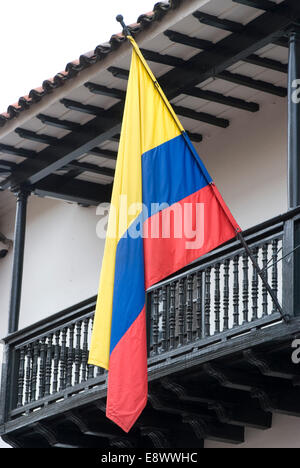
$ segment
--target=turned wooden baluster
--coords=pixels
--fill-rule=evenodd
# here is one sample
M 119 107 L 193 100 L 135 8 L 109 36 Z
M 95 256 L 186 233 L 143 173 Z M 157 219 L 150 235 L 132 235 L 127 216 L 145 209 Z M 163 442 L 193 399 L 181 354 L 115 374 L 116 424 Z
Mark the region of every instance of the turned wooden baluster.
M 229 281 L 230 259 L 226 259 L 224 263 L 224 282 L 223 303 L 224 315 L 223 319 L 224 323 L 223 326 L 223 330 L 225 331 L 229 330 Z
M 179 296 L 178 317 L 178 336 L 179 340 L 178 345 L 180 348 L 184 343 L 184 279 L 179 280 Z
M 66 365 L 67 355 L 66 348 L 67 332 L 67 328 L 64 328 L 62 331 L 61 349 L 60 358 L 60 379 L 59 390 L 61 391 L 66 388 Z
M 162 343 L 161 348 L 162 352 L 166 351 L 167 349 L 167 288 L 165 285 L 162 289 L 162 307 L 163 305 L 162 314 Z
M 187 343 L 189 343 L 193 341 L 193 283 L 194 277 L 190 274 L 187 279 L 187 291 L 186 312 L 187 334 Z
M 32 364 L 31 360 L 32 358 L 32 349 L 31 344 L 30 344 L 26 346 L 26 362 L 25 381 L 25 404 L 29 403 L 30 402 L 31 394 L 31 384 Z
M 37 381 L 38 366 L 39 348 L 39 344 L 36 340 L 33 345 L 33 354 L 32 369 L 31 388 L 31 401 L 36 401 Z
M 159 327 L 159 292 L 160 291 L 156 290 L 153 293 L 153 313 L 152 324 L 153 344 L 153 353 L 154 355 L 158 354 L 158 347 Z
M 276 296 L 277 298 L 278 296 L 278 262 L 277 264 L 278 258 L 278 246 L 279 242 L 278 239 L 274 239 L 272 243 L 272 264 L 273 262 L 272 271 L 272 288 Z M 273 304 L 272 313 L 276 313 L 277 309 L 273 301 Z
M 196 288 L 197 292 L 196 301 L 196 336 L 199 340 L 202 336 L 203 325 L 202 314 L 202 304 L 203 296 L 202 292 L 203 286 L 203 271 L 198 271 L 196 277 Z
M 19 363 L 18 383 L 18 395 L 17 406 L 20 407 L 23 405 L 23 401 L 24 381 L 25 361 L 25 349 L 23 346 L 20 350 Z
M 258 316 L 258 275 L 257 271 L 253 266 L 252 286 L 252 321 L 253 321 L 257 320 Z M 257 248 L 253 249 L 253 254 L 254 258 L 258 263 L 258 254 L 259 250 L 260 249 Z
M 83 337 L 82 356 L 82 381 L 86 381 L 87 377 L 87 371 L 88 351 L 88 334 L 89 320 L 88 318 L 83 321 Z
M 88 375 L 87 376 L 88 380 L 94 378 L 95 366 L 90 364 L 88 364 L 87 367 L 88 371 Z M 94 322 L 94 318 L 95 317 L 91 318 L 89 322 L 92 331 Z
M 80 378 L 81 358 L 81 335 L 82 321 L 78 321 L 76 324 L 76 339 L 75 358 L 75 380 L 74 378 L 75 385 L 79 384 Z
M 95 366 L 90 364 L 88 364 L 87 367 L 88 370 L 87 375 L 88 380 L 91 379 L 93 379 L 94 378 Z
M 248 323 L 249 319 L 249 258 L 247 254 L 248 253 L 244 253 L 243 258 L 243 324 Z
M 170 348 L 171 350 L 175 348 L 175 336 L 176 318 L 175 297 L 175 290 L 176 286 L 175 283 L 171 283 L 170 288 L 170 301 L 169 322 L 169 330 L 170 344 Z
M 45 396 L 51 395 L 50 394 L 51 383 L 52 369 L 52 350 L 53 338 L 53 334 L 50 334 L 47 341 L 46 363 L 46 367 L 45 392 Z
M 60 351 L 60 336 L 61 332 L 56 330 L 55 335 L 55 343 L 54 352 L 53 371 L 53 393 L 57 393 L 58 389 L 58 378 Z
M 40 362 L 39 383 L 39 399 L 43 398 L 45 394 L 45 377 L 46 357 L 46 337 L 41 338 L 40 351 Z
M 214 299 L 215 317 L 215 334 L 221 333 L 220 332 L 220 301 L 221 297 L 220 288 L 220 265 L 218 262 L 215 267 L 215 295 Z
M 204 323 L 204 329 L 205 337 L 211 336 L 210 335 L 210 325 L 211 293 L 210 291 L 211 287 L 211 267 L 207 267 L 205 271 L 205 292 Z
M 68 349 L 67 366 L 67 370 L 66 381 L 67 387 L 68 387 L 72 386 L 73 376 L 73 369 L 74 349 L 74 333 L 75 325 L 73 324 L 69 326 L 69 344 Z
M 239 326 L 239 256 L 235 256 L 233 262 L 233 276 L 234 274 L 233 283 L 233 325 L 234 327 Z
M 267 271 L 268 263 L 268 244 L 263 244 L 262 254 L 263 274 L 267 281 L 268 281 L 268 269 Z M 263 317 L 268 315 L 268 293 L 267 289 L 263 283 L 262 290 L 262 315 Z

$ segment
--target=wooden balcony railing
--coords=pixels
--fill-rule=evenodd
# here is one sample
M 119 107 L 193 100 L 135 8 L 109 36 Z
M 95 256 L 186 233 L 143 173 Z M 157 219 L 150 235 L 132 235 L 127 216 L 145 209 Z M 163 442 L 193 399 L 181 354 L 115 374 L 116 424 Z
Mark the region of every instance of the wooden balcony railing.
M 147 291 L 149 370 L 153 377 L 158 364 L 167 366 L 174 357 L 205 349 L 208 353 L 224 342 L 234 344 L 236 338 L 282 322 L 280 315 L 239 242 L 233 241 L 209 254 L 177 276 L 166 280 Z M 106 372 L 87 363 L 96 297 L 86 301 L 5 338 L 5 360 L 3 370 L 1 404 L 2 422 L 12 421 L 38 411 L 55 403 L 70 401 L 75 394 L 85 398 L 96 389 L 105 397 L 106 381 Z M 245 237 L 286 313 L 293 316 L 294 268 L 297 252 L 292 252 L 295 247 L 295 231 L 300 215 L 298 209 L 245 232 Z M 284 261 L 277 262 L 284 256 Z

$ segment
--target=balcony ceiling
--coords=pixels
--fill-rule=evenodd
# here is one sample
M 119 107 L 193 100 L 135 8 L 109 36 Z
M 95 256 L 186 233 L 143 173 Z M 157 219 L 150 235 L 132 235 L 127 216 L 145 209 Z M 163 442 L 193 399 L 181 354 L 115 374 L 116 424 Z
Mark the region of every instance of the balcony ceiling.
M 250 116 L 271 100 L 285 99 L 287 94 L 288 31 L 300 16 L 300 3 L 292 0 L 279 0 L 259 2 L 252 0 L 215 0 L 195 2 L 195 10 L 170 25 L 168 18 L 174 10 L 182 8 L 184 2 L 179 0 L 156 5 L 153 14 L 142 15 L 132 29 L 138 43 L 141 36 L 143 52 L 194 143 L 201 149 L 201 141 L 218 137 L 242 114 L 246 113 Z M 130 60 L 130 49 L 120 34 L 111 38 L 109 43 L 99 46 L 94 52 L 81 56 L 79 60 L 68 64 L 66 71 L 45 82 L 42 88 L 32 91 L 0 117 L 0 186 L 3 191 L 23 185 L 30 185 L 37 195 L 54 197 L 87 205 L 95 205 L 110 198 L 118 147 L 118 141 Z M 93 69 L 99 70 L 89 80 L 80 79 L 78 86 L 61 86 L 87 73 L 92 74 Z M 162 25 L 158 34 L 149 34 L 156 22 Z M 51 95 L 51 104 L 45 104 Z M 45 103 L 42 113 L 39 107 Z

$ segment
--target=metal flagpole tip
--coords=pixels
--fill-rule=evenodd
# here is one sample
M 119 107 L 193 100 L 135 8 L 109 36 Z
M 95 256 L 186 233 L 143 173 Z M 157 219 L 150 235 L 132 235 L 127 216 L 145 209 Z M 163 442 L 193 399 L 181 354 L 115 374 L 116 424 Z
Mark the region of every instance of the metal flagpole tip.
M 117 22 L 118 22 L 122 25 L 123 31 L 123 32 L 126 37 L 130 35 L 130 34 L 129 30 L 124 21 L 124 19 L 123 15 L 119 14 L 116 18 Z

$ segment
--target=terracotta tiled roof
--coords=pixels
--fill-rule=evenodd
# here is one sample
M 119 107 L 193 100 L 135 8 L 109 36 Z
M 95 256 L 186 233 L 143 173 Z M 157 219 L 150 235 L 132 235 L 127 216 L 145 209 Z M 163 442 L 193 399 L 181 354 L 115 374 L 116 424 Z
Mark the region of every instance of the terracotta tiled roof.
M 44 96 L 49 94 L 54 90 L 64 85 L 66 81 L 71 79 L 78 75 L 81 71 L 104 59 L 107 55 L 118 48 L 125 40 L 124 34 L 121 33 L 112 35 L 109 42 L 97 46 L 94 51 L 91 51 L 82 55 L 78 59 L 68 63 L 65 70 L 56 74 L 54 77 L 44 81 L 42 86 L 31 90 L 28 95 L 22 96 L 17 103 L 13 104 L 8 107 L 7 112 L 0 114 L 0 127 L 3 127 L 9 121 L 18 117 L 20 113 L 30 108 L 33 104 L 42 100 Z M 161 19 L 169 10 L 177 7 L 182 0 L 169 0 L 169 2 L 160 2 L 155 4 L 153 11 L 142 15 L 138 18 L 137 22 L 129 26 L 129 30 L 135 35 L 144 30 L 152 23 Z

